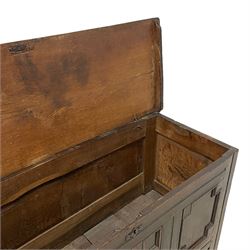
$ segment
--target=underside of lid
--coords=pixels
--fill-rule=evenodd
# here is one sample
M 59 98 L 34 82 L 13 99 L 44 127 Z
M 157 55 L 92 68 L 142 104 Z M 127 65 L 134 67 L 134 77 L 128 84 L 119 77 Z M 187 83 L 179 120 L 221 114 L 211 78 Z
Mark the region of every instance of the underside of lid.
M 63 150 L 95 137 L 103 133 L 123 125 L 150 113 L 160 111 L 162 107 L 162 77 L 161 36 L 160 27 L 158 18 L 102 28 L 43 38 L 29 40 L 1 45 L 1 85 L 2 91 L 1 102 L 1 118 L 2 176 L 7 176 L 39 162 Z

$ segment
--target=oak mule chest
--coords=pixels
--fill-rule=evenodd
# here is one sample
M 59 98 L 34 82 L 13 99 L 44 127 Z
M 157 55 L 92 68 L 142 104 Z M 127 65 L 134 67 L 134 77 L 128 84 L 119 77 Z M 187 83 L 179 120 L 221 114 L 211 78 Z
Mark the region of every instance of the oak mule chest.
M 2 149 L 1 164 L 1 248 L 37 249 L 41 248 L 100 249 L 216 249 L 218 242 L 237 155 L 236 149 L 183 125 L 160 114 L 163 103 L 163 90 L 161 44 L 161 31 L 158 18 L 114 26 L 5 44 L 1 44 L 1 143 Z

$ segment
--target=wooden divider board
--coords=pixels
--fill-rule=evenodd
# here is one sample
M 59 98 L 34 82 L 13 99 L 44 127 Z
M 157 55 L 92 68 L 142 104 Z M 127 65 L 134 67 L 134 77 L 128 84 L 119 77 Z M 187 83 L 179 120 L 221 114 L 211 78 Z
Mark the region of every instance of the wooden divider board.
M 1 86 L 2 90 L 1 99 L 1 130 L 2 164 L 1 171 L 2 177 L 6 177 L 45 159 L 58 152 L 95 137 L 100 134 L 130 122 L 149 113 L 162 110 L 162 77 L 160 28 L 158 19 L 150 19 L 142 21 L 102 28 L 49 37 L 6 44 L 1 45 Z

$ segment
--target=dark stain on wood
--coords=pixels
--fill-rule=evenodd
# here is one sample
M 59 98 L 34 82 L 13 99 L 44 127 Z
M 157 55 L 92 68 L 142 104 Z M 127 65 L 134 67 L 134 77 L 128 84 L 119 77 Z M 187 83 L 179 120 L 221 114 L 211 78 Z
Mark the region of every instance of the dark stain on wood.
M 77 84 L 83 85 L 88 83 L 88 71 L 89 69 L 88 62 L 85 58 L 84 55 L 80 54 L 72 58 L 66 56 L 62 56 L 55 58 L 54 62 L 53 62 L 45 66 L 46 76 L 43 68 L 39 68 L 33 61 L 31 53 L 18 56 L 17 61 L 20 79 L 26 91 L 27 95 L 36 95 L 40 93 L 49 101 L 54 109 L 59 109 L 71 105 L 70 101 L 66 98 L 67 91 L 69 91 L 69 80 Z M 68 76 L 72 76 L 72 78 L 68 79 Z
M 33 47 L 32 47 L 28 44 L 23 43 L 19 43 L 10 47 L 9 48 L 9 52 L 14 55 L 16 54 L 23 53 L 27 52 L 33 49 Z
M 156 75 L 160 74 L 160 67 L 161 59 L 157 49 L 152 48 L 159 48 L 159 29 L 154 28 L 155 19 L 75 33 L 31 40 L 22 43 L 33 45 L 33 50 L 13 55 L 9 53 L 9 48 L 16 45 L 15 43 L 1 45 L 2 62 L 1 66 L 2 102 L 2 143 L 3 147 L 2 162 L 2 176 L 7 176 L 49 157 L 63 150 L 133 121 L 135 117 L 140 118 L 147 114 L 161 110 L 159 98 L 161 98 L 160 90 L 162 83 Z M 157 56 L 153 55 L 157 52 Z
M 121 227 L 112 227 L 113 231 L 106 236 L 101 230 L 102 240 L 96 239 L 93 231 L 90 238 L 98 249 L 116 249 L 122 247 L 133 249 L 137 246 L 147 248 L 154 246 L 164 249 L 177 249 L 191 245 L 198 249 L 203 249 L 217 245 L 234 168 L 237 150 L 212 138 L 176 122 L 158 113 L 163 106 L 162 73 L 161 30 L 158 18 L 120 25 L 15 43 L 1 45 L 1 81 L 2 85 L 1 130 L 2 157 L 1 182 L 2 191 L 1 204 L 1 229 L 2 248 L 58 248 L 64 246 L 124 206 L 122 217 L 125 214 L 127 224 Z M 164 196 L 147 204 L 147 200 L 135 199 L 153 189 Z M 204 234 L 198 237 L 192 234 L 192 243 L 181 243 L 180 238 L 188 237 L 193 226 L 199 234 L 205 229 Z M 133 210 L 143 203 L 144 209 L 132 214 L 128 213 L 133 202 Z M 210 205 L 206 206 L 206 199 Z

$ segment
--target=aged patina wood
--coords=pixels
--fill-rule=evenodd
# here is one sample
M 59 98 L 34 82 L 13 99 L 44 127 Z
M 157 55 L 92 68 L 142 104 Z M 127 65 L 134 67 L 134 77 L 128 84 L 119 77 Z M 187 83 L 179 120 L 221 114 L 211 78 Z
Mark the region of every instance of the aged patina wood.
M 117 151 L 95 161 L 54 181 L 45 184 L 27 193 L 11 204 L 3 208 L 1 212 L 2 226 L 2 242 L 5 247 L 13 247 L 13 236 L 15 236 L 15 244 L 18 246 L 33 238 L 44 231 L 77 212 L 91 203 L 105 195 L 137 175 L 141 173 L 142 169 L 141 150 L 142 152 L 142 141 L 137 141 Z
M 54 179 L 64 175 L 95 160 L 119 149 L 133 142 L 145 137 L 146 131 L 146 123 L 144 120 L 137 123 L 133 123 L 128 126 L 123 127 L 97 137 L 94 139 L 74 146 L 57 154 L 50 158 L 24 170 L 2 179 L 1 184 L 1 204 L 4 205 L 16 199 L 27 192 L 40 185 Z
M 158 18 L 109 27 L 1 45 L 2 60 L 1 69 L 2 98 L 1 113 L 2 160 L 1 195 L 1 248 L 39 249 L 66 248 L 119 249 L 216 249 L 223 220 L 237 156 L 237 149 L 179 123 L 158 113 L 162 108 L 162 85 L 161 31 Z
M 144 21 L 74 33 L 1 45 L 1 86 L 2 96 L 1 100 L 2 158 L 2 176 L 7 176 L 37 163 L 63 150 L 130 122 L 148 113 L 161 110 L 162 105 L 160 29 L 158 18 Z

